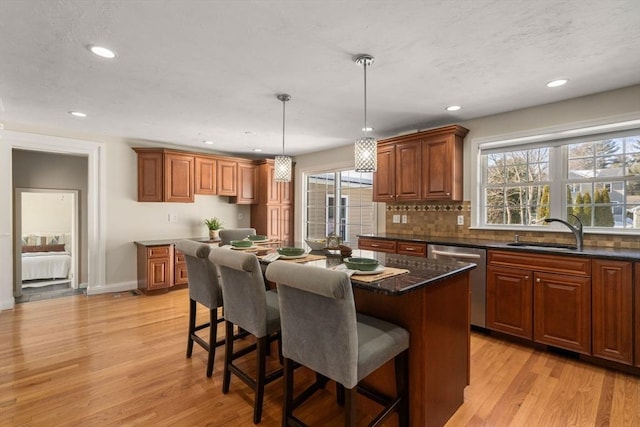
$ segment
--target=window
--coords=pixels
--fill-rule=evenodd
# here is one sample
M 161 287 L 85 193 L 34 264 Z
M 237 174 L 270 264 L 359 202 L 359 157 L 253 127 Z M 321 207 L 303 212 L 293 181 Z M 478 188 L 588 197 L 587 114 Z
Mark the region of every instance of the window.
M 305 238 L 323 238 L 332 233 L 338 234 L 344 242 L 357 242 L 358 234 L 373 233 L 375 226 L 375 205 L 372 201 L 372 173 L 361 173 L 351 170 L 306 174 Z
M 542 218 L 551 217 L 568 219 L 570 214 L 578 217 L 585 227 L 608 229 L 633 232 L 640 230 L 640 129 L 628 130 L 561 140 L 537 141 L 527 144 L 491 143 L 479 145 L 481 172 L 481 182 L 478 207 L 481 213 L 479 220 L 480 226 L 543 226 Z

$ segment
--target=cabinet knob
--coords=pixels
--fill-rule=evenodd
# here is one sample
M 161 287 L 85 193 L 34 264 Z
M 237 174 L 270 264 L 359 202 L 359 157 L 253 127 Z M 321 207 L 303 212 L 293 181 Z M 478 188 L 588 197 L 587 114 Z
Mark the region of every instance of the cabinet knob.
M 528 280 L 530 278 L 527 276 L 523 276 L 525 277 L 523 278 Z
M 538 277 L 536 280 L 537 283 L 540 283 L 541 281 L 540 277 L 539 279 Z

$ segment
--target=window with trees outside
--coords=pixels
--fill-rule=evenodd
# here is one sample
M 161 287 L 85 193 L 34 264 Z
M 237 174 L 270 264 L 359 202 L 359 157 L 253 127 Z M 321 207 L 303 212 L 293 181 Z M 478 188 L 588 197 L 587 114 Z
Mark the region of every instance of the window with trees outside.
M 356 243 L 358 234 L 369 234 L 375 232 L 375 205 L 372 201 L 372 173 L 362 173 L 351 170 L 325 172 L 307 174 L 305 182 L 306 186 L 305 229 L 305 238 L 323 238 L 333 233 L 340 237 L 342 241 Z
M 522 144 L 514 146 L 501 145 L 485 148 L 480 143 L 480 159 L 482 179 L 480 199 L 481 226 L 545 226 L 543 219 L 549 217 L 561 218 L 573 223 L 570 213 L 578 217 L 585 227 L 596 229 L 613 229 L 624 232 L 636 233 L 640 231 L 640 128 L 597 136 L 573 138 L 569 141 L 538 142 L 526 145 Z

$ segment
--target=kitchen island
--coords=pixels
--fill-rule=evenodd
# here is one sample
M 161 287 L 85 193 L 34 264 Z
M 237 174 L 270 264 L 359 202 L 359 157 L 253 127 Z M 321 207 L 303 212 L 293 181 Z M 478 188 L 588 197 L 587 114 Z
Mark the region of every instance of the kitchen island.
M 464 389 L 469 382 L 470 345 L 469 274 L 476 264 L 459 262 L 447 262 L 418 257 L 373 253 L 374 257 L 387 267 L 408 270 L 406 273 L 368 283 L 352 278 L 356 308 L 360 312 L 392 322 L 407 329 L 410 333 L 409 363 L 410 369 L 409 391 L 410 426 L 443 426 L 464 401 Z M 364 380 L 389 395 L 395 395 L 393 361 L 392 360 Z M 311 261 L 305 264 L 325 268 L 334 268 L 342 262 L 342 257 L 329 255 L 326 259 Z M 368 399 L 359 399 L 358 406 L 374 405 Z M 362 256 L 372 256 L 368 252 Z M 360 251 L 354 251 L 357 257 Z

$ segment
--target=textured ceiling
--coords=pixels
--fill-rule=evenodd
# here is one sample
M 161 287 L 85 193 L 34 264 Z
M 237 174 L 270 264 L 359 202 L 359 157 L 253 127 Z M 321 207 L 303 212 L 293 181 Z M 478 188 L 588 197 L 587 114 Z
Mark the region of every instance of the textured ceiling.
M 368 121 L 378 138 L 633 85 L 640 83 L 640 2 L 636 0 L 571 0 L 323 1 L 69 0 L 0 0 L 0 119 L 8 124 L 40 126 L 69 132 L 165 143 L 250 155 L 257 146 L 268 156 L 282 151 L 282 103 L 275 98 L 277 93 L 290 93 L 292 98 L 286 105 L 286 153 L 295 155 L 348 144 L 363 133 L 363 69 L 352 62 L 355 55 L 369 52 L 376 60 L 368 72 Z M 106 46 L 118 52 L 115 60 L 94 57 L 85 47 L 89 44 Z M 553 89 L 545 88 L 546 81 L 561 77 L 570 78 L 568 85 Z M 86 112 L 89 116 L 80 120 L 67 114 L 71 109 Z M 464 107 L 454 114 L 444 110 L 452 103 Z M 202 140 L 214 140 L 212 147 L 202 144 Z

